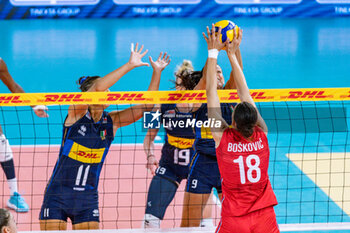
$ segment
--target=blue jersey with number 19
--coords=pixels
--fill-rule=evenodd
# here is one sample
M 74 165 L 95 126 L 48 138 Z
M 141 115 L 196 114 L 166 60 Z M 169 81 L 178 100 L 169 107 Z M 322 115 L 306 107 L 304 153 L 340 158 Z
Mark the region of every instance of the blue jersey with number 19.
M 51 178 L 46 190 L 46 194 L 59 192 L 68 193 L 77 191 L 82 192 L 97 193 L 99 178 L 103 163 L 108 152 L 111 144 L 114 138 L 113 131 L 113 123 L 111 118 L 107 112 L 103 112 L 101 119 L 97 122 L 94 122 L 89 111 L 84 116 L 70 127 L 64 127 L 61 147 L 60 149 L 58 161 L 57 161 Z

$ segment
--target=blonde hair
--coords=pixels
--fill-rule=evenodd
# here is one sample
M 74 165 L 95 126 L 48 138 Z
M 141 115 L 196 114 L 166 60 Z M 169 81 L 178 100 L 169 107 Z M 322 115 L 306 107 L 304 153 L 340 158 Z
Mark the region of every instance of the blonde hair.
M 183 73 L 188 73 L 194 71 L 194 68 L 191 61 L 189 60 L 183 60 L 182 64 L 177 66 L 176 68 L 175 75 L 176 78 L 181 76 L 185 74 Z

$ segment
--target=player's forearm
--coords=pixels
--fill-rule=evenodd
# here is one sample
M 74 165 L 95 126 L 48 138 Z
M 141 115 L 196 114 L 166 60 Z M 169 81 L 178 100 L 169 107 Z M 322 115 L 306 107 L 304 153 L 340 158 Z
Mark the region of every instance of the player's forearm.
M 235 53 L 235 55 L 242 70 L 243 70 L 243 63 L 241 55 L 240 48 L 238 48 Z
M 207 64 L 208 65 L 206 75 L 206 91 L 208 103 L 208 107 L 216 107 L 217 104 L 215 100 L 216 100 L 218 95 L 217 92 L 217 87 L 216 68 L 217 60 L 213 58 L 209 58 Z
M 237 59 L 235 56 L 232 60 L 231 58 L 230 61 L 232 68 L 233 75 L 237 88 L 237 92 L 239 97 L 241 101 L 252 102 L 252 99 L 250 95 L 249 89 L 246 82 L 242 69 L 241 69 Z
M 161 76 L 161 71 L 155 70 L 154 70 L 152 74 L 152 76 L 150 84 L 148 88 L 148 91 L 158 91 L 159 89 L 160 80 Z
M 151 155 L 154 155 L 154 139 L 153 135 L 147 133 L 146 137 L 145 135 L 144 144 L 144 151 L 147 157 Z
M 159 89 L 160 80 L 161 76 L 161 71 L 154 70 L 152 74 L 152 76 L 150 84 L 148 88 L 148 91 L 158 91 Z M 145 109 L 143 110 L 146 111 L 151 111 L 153 109 L 154 105 L 155 104 L 145 104 L 147 105 L 143 105 Z
M 9 90 L 13 93 L 25 93 L 25 92 L 21 86 L 19 84 L 15 83 L 11 86 L 8 86 Z
M 202 90 L 206 89 L 206 75 L 207 71 L 208 59 L 207 60 L 204 67 L 202 71 L 202 77 L 199 82 L 195 87 L 194 90 Z
M 94 87 L 94 91 L 105 91 L 115 84 L 115 83 L 119 81 L 122 76 L 123 78 L 123 76 L 134 68 L 135 67 L 128 63 L 127 63 L 122 66 L 108 74 L 103 77 L 103 78 L 96 80 Z

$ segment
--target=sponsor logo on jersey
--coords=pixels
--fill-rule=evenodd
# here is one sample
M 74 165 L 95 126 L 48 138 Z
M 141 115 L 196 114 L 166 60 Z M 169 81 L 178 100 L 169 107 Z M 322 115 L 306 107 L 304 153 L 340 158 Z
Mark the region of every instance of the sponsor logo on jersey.
M 80 162 L 87 163 L 100 163 L 102 160 L 104 154 L 105 148 L 88 148 L 81 145 L 75 142 L 74 142 L 69 154 L 68 153 L 68 157 L 69 157 Z
M 196 139 L 192 139 L 177 137 L 172 136 L 168 134 L 167 133 L 168 143 L 171 145 L 177 148 L 182 149 L 191 148 L 195 140 Z
M 87 126 L 81 125 L 80 129 L 78 131 L 79 134 L 83 136 L 85 136 L 87 128 L 85 127 Z

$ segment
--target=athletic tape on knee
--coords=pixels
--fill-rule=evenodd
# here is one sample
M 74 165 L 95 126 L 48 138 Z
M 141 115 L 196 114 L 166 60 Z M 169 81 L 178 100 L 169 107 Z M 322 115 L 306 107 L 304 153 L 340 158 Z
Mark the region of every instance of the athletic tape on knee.
M 0 134 L 0 162 L 5 162 L 10 160 L 13 159 L 13 153 L 8 141 L 3 133 L 1 136 Z

